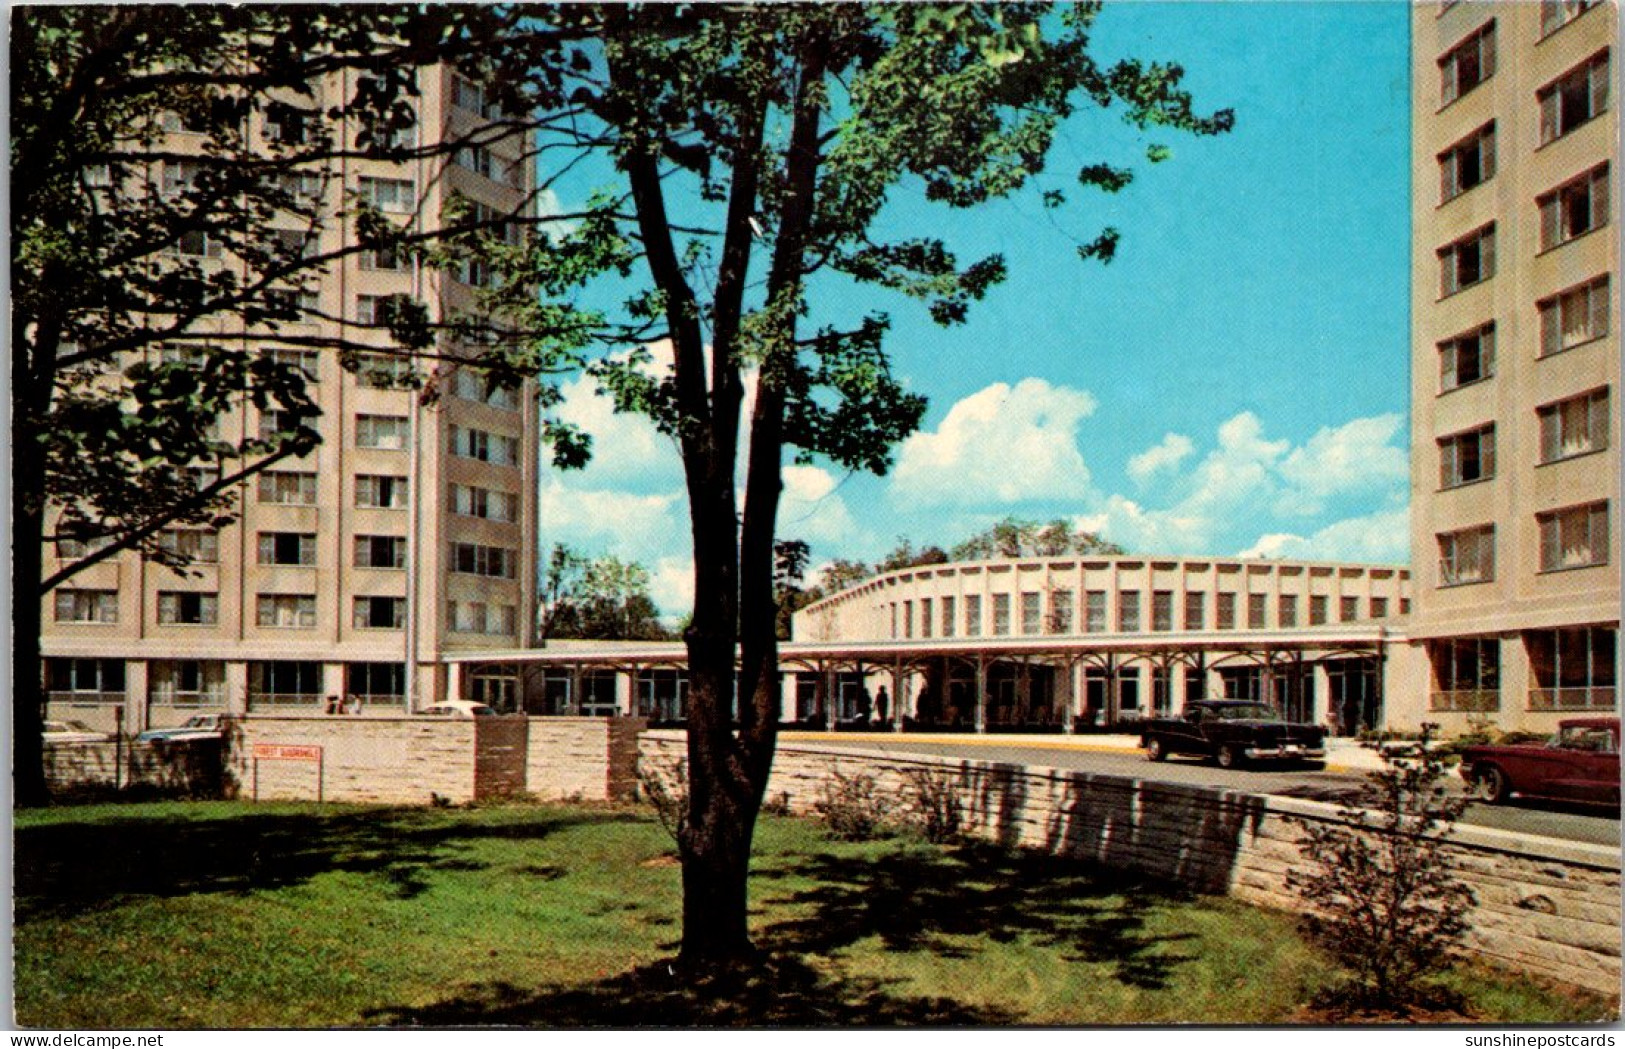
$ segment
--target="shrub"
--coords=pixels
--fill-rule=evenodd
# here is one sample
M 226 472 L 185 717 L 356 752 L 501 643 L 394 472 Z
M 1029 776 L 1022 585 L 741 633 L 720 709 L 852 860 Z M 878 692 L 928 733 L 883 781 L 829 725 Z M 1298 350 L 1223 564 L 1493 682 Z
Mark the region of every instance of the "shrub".
M 1288 883 L 1307 903 L 1303 926 L 1310 938 L 1325 947 L 1348 972 L 1348 981 L 1332 991 L 1333 997 L 1358 1008 L 1402 1010 L 1430 999 L 1429 978 L 1451 966 L 1451 955 L 1468 931 L 1467 911 L 1476 901 L 1472 891 L 1458 879 L 1443 846 L 1466 804 L 1466 798 L 1445 796 L 1445 767 L 1440 755 L 1428 746 L 1434 726 L 1425 724 L 1415 757 L 1383 756 L 1384 769 L 1370 773 L 1356 801 L 1340 810 L 1341 825 L 1292 819 L 1305 832 L 1298 845 L 1310 867 L 1288 873 Z
M 907 804 L 911 821 L 930 843 L 950 843 L 958 840 L 963 830 L 964 808 L 959 778 L 956 774 L 945 769 L 928 767 L 916 767 L 905 770 L 908 793 Z
M 687 778 L 686 761 L 680 759 L 662 767 L 639 756 L 636 772 L 640 795 L 649 802 L 661 824 L 674 841 L 680 843 L 681 835 L 687 824 L 689 807 L 689 791 Z
M 875 777 L 866 773 L 845 774 L 836 766 L 832 766 L 829 775 L 823 782 L 820 798 L 812 805 L 833 837 L 849 841 L 868 841 L 885 835 L 894 806 L 893 800 L 880 793 Z

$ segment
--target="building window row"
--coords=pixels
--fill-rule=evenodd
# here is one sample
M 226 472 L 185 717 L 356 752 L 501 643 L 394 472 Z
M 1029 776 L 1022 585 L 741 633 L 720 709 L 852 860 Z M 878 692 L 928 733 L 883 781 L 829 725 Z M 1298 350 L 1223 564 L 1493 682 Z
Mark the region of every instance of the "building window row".
M 280 628 L 314 628 L 317 624 L 316 596 L 312 594 L 258 594 L 256 600 L 256 622 L 259 627 Z
M 1577 626 L 1523 631 L 1521 637 L 1529 669 L 1528 711 L 1587 711 L 1617 709 L 1617 628 L 1600 626 Z M 1428 709 L 1435 712 L 1468 713 L 1496 713 L 1502 708 L 1503 640 L 1496 636 L 1467 636 L 1430 641 L 1427 646 L 1432 678 Z
M 317 498 L 317 476 L 315 472 L 303 471 L 265 470 L 258 475 L 258 496 L 261 503 L 279 505 L 315 505 Z
M 1441 181 L 1440 203 L 1447 202 L 1492 178 L 1496 170 L 1495 122 L 1491 121 L 1438 155 Z
M 517 632 L 517 607 L 510 604 L 493 605 L 478 601 L 454 601 L 448 601 L 447 610 L 448 629 L 452 632 L 512 636 Z
M 463 367 L 456 372 L 453 379 L 453 394 L 460 398 L 511 411 L 519 409 L 519 392 L 517 388 L 497 384 L 475 368 Z
M 1440 107 L 1451 103 L 1491 77 L 1496 68 L 1495 21 L 1491 20 L 1447 52 L 1438 62 L 1440 79 Z
M 453 572 L 491 577 L 512 579 L 516 577 L 517 554 L 513 549 L 453 541 L 450 545 L 450 567 Z
M 450 512 L 459 515 L 510 523 L 518 521 L 520 510 L 519 494 L 452 482 L 448 486 Z
M 395 415 L 357 414 L 355 422 L 355 443 L 357 448 L 387 450 L 405 450 L 409 440 L 410 426 L 408 417 Z
M 1549 572 L 1605 565 L 1609 557 L 1609 507 L 1606 500 L 1548 512 L 1537 515 L 1540 538 L 1540 571 Z
M 257 561 L 261 566 L 314 566 L 316 562 L 317 536 L 312 532 L 260 532 L 257 537 Z
M 1584 455 L 1608 448 L 1610 392 L 1606 386 L 1595 390 L 1537 408 L 1540 430 L 1540 461 L 1544 464 Z
M 1491 322 L 1438 344 L 1440 359 L 1440 392 L 1444 393 L 1492 377 L 1495 364 L 1495 324 Z
M 157 622 L 166 625 L 216 625 L 218 621 L 218 595 L 212 592 L 160 591 L 157 596 Z
M 59 587 L 53 593 L 55 621 L 65 623 L 83 623 L 114 624 L 118 622 L 118 607 L 117 592 L 113 590 Z
M 1604 226 L 1609 219 L 1609 164 L 1604 163 L 1537 198 L 1540 220 L 1540 249 L 1545 252 Z
M 359 508 L 390 509 L 403 509 L 407 507 L 408 489 L 408 480 L 405 476 L 383 475 L 357 475 L 355 479 L 355 505 Z
M 406 568 L 406 541 L 404 537 L 384 535 L 355 535 L 353 550 L 353 565 L 359 568 L 397 569 Z
M 1453 586 L 1486 582 L 1494 579 L 1495 571 L 1494 542 L 1496 528 L 1491 524 L 1440 534 L 1437 538 L 1439 558 L 1439 580 L 1441 586 Z
M 1491 222 L 1460 239 L 1439 249 L 1437 253 L 1440 265 L 1440 298 L 1446 297 L 1489 279 L 1495 273 L 1495 223 Z
M 1440 489 L 1447 489 L 1489 479 L 1495 475 L 1495 426 L 1491 424 L 1440 439 L 1438 443 L 1440 458 Z
M 518 465 L 520 444 L 518 437 L 494 433 L 483 430 L 452 425 L 449 429 L 451 454 L 457 456 L 504 466 Z
M 353 599 L 353 626 L 358 629 L 400 629 L 404 627 L 406 615 L 406 601 L 404 597 L 384 596 L 358 596 Z
M 1602 0 L 1541 0 L 1541 23 L 1540 34 L 1543 39 L 1574 20 L 1586 11 L 1599 4 Z
M 1540 115 L 1540 143 L 1544 145 L 1564 136 L 1606 111 L 1609 102 L 1610 52 L 1605 49 L 1537 92 Z
M 1537 302 L 1540 325 L 1540 356 L 1549 356 L 1606 336 L 1610 328 L 1610 277 L 1603 275 Z

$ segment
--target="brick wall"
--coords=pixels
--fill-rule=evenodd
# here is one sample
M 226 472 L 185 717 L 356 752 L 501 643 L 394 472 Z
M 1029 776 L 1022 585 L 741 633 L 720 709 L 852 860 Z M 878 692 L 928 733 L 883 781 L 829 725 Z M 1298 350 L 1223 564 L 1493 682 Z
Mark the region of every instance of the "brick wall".
M 910 769 L 942 769 L 958 778 L 966 802 L 968 831 L 979 837 L 1148 873 L 1201 891 L 1226 893 L 1277 910 L 1299 910 L 1302 902 L 1286 888 L 1285 872 L 1304 863 L 1295 844 L 1302 833 L 1288 818 L 1339 823 L 1336 806 L 1305 800 L 1258 796 L 1217 789 L 1066 770 L 852 750 L 820 751 L 816 744 L 780 744 L 768 788 L 769 799 L 786 798 L 792 812 L 809 813 L 831 771 L 870 773 L 886 789 L 900 796 Z M 1533 973 L 1608 993 L 1618 992 L 1621 975 L 1620 849 L 1461 825 L 1451 846 L 1460 874 L 1478 896 L 1468 948 L 1515 971 Z M 684 757 L 681 733 L 645 734 L 641 752 L 656 766 L 668 766 Z

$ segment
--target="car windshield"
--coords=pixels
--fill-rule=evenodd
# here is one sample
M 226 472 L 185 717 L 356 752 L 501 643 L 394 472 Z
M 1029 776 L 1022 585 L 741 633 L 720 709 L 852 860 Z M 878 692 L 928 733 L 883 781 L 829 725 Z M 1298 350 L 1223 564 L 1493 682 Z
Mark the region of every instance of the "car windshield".
M 1214 708 L 1214 715 L 1223 720 L 1263 720 L 1273 721 L 1280 720 L 1274 709 L 1262 704 L 1241 704 Z
M 1557 735 L 1551 740 L 1551 745 L 1569 749 L 1605 753 L 1614 752 L 1617 748 L 1612 734 L 1607 728 L 1591 726 L 1572 725 L 1562 727 Z

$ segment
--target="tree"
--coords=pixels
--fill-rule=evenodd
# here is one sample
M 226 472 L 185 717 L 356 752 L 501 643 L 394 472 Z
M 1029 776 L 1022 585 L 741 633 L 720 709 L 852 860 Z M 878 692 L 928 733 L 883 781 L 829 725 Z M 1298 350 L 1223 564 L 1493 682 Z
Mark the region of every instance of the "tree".
M 565 625 L 564 636 L 577 636 L 569 633 L 574 620 L 581 588 L 584 583 L 589 559 L 566 544 L 554 544 L 544 561 L 538 587 L 538 640 L 545 645 L 548 639 L 560 633 L 559 627 Z
M 774 543 L 774 571 L 775 635 L 778 640 L 789 640 L 791 636 L 791 618 L 794 612 L 809 602 L 808 592 L 803 585 L 810 556 L 810 547 L 804 540 L 784 539 Z
M 582 555 L 565 544 L 554 545 L 545 561 L 540 588 L 540 641 L 553 637 L 604 640 L 668 640 L 673 635 L 660 622 L 658 609 L 648 592 L 649 573 L 642 565 L 609 555 L 594 559 Z
M 1440 754 L 1430 746 L 1436 725 L 1426 725 L 1415 757 L 1396 757 L 1384 752 L 1384 768 L 1370 773 L 1357 799 L 1340 810 L 1341 824 L 1294 820 L 1304 833 L 1299 847 L 1309 867 L 1288 872 L 1288 883 L 1304 898 L 1304 929 L 1350 972 L 1345 986 L 1336 989 L 1336 996 L 1356 1008 L 1403 1009 L 1426 1000 L 1428 977 L 1448 968 L 1468 929 L 1467 914 L 1476 901 L 1473 892 L 1455 875 L 1445 844 L 1468 799 L 1447 796 L 1443 784 L 1447 774 Z
M 681 959 L 692 967 L 733 966 L 753 953 L 746 925 L 749 847 L 776 743 L 778 701 L 774 544 L 785 454 L 881 473 L 890 466 L 892 446 L 918 426 L 925 404 L 893 378 L 885 349 L 886 315 L 844 316 L 842 289 L 868 284 L 920 302 L 938 324 L 955 324 L 1006 272 L 1001 256 L 962 261 L 937 232 L 899 230 L 883 211 L 893 190 L 905 186 L 945 209 L 968 209 L 1017 192 L 1042 173 L 1057 132 L 1080 106 L 1115 109 L 1135 126 L 1213 135 L 1231 127 L 1229 112 L 1200 116 L 1180 86 L 1181 68 L 1126 60 L 1104 67 L 1088 51 L 1098 5 L 652 5 L 531 9 L 535 20 L 590 29 L 597 47 L 526 51 L 514 57 L 531 79 L 558 84 L 582 118 L 538 148 L 595 152 L 612 166 L 612 185 L 595 198 L 596 214 L 567 234 L 543 238 L 526 260 L 551 292 L 589 283 L 605 270 L 638 279 L 627 313 L 658 322 L 673 354 L 669 373 L 651 378 L 646 353 L 600 359 L 588 366 L 621 410 L 644 412 L 677 443 L 685 475 L 695 569 L 695 607 L 685 632 L 690 678 L 687 761 L 691 805 L 680 838 L 684 893 Z M 1085 187 L 1116 190 L 1132 177 L 1126 168 L 1092 163 L 1075 174 Z M 1108 228 L 1077 247 L 1082 258 L 1110 259 L 1118 233 Z M 1065 205 L 1067 192 L 1055 187 L 1042 195 L 1051 208 Z M 748 432 L 741 416 L 752 385 Z
M 1025 557 L 1052 557 L 1070 554 L 1089 555 L 1118 555 L 1126 552 L 1123 548 L 1094 533 L 1075 528 L 1065 519 L 1056 519 L 1044 525 L 1013 517 L 1008 517 L 955 546 L 952 551 L 953 560 L 1007 559 Z
M 531 30 L 517 10 L 484 7 L 202 5 L 26 6 L 12 14 L 12 289 L 13 701 L 16 792 L 21 805 L 45 800 L 41 748 L 40 604 L 53 588 L 126 549 L 179 569 L 189 560 L 162 533 L 176 524 L 219 526 L 234 518 L 234 495 L 242 481 L 320 441 L 303 371 L 273 351 L 333 353 L 352 371 L 378 351 L 433 365 L 454 341 L 472 347 L 492 381 L 510 385 L 540 369 L 541 354 L 572 344 L 581 329 L 570 309 L 529 307 L 524 332 L 489 311 L 433 321 L 420 302 L 394 301 L 357 337 L 304 335 L 293 323 L 324 315 L 300 296 L 307 280 L 342 256 L 365 250 L 398 250 L 437 265 L 492 246 L 508 223 L 537 221 L 528 201 L 514 214 L 422 216 L 416 228 L 402 227 L 362 200 L 337 201 L 320 174 L 333 164 L 364 158 L 408 162 L 443 157 L 474 139 L 528 134 L 531 120 L 515 117 L 458 139 L 407 145 L 418 69 L 449 62 L 480 76 L 483 56 L 522 30 L 536 47 L 572 34 L 567 26 Z M 492 99 L 511 113 L 545 112 L 568 120 L 568 108 L 540 82 L 520 89 L 492 88 Z M 216 432 L 223 413 L 250 403 L 276 426 L 239 441 Z M 43 543 L 75 555 L 47 575 Z M 565 459 L 578 448 L 559 430 Z

